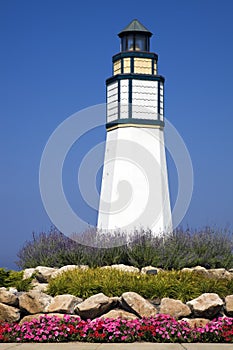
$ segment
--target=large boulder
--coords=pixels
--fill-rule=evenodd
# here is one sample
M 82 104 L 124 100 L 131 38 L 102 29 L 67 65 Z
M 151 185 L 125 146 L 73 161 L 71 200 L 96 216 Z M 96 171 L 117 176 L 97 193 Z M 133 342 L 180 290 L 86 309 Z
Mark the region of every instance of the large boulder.
M 53 297 L 41 292 L 31 290 L 33 291 L 26 292 L 19 296 L 19 306 L 22 311 L 30 314 L 45 313 L 46 313 L 49 306 L 52 302 L 53 301 Z
M 76 315 L 70 315 L 58 313 L 51 313 L 47 314 L 41 313 L 37 313 L 39 314 L 28 315 L 22 318 L 19 323 L 21 325 L 26 322 L 30 322 L 35 319 L 38 320 L 42 317 L 52 317 L 54 316 L 60 319 L 62 319 L 66 317 L 76 318 L 80 319 L 80 317 Z
M 205 293 L 200 296 L 199 297 L 188 302 L 187 303 L 187 304 L 191 309 L 194 315 L 194 316 L 204 318 L 214 318 L 221 310 L 224 304 L 221 298 L 215 293 Z
M 227 315 L 228 316 L 233 317 L 233 295 L 230 295 L 226 297 L 225 300 L 225 306 L 224 308 Z
M 188 316 L 191 314 L 191 310 L 190 309 L 187 305 L 183 303 L 179 300 L 177 300 L 169 298 L 163 298 L 160 305 L 160 313 L 163 314 L 168 314 L 178 319 L 179 318 Z
M 111 310 L 107 313 L 101 316 L 101 318 L 106 319 L 106 318 L 115 319 L 120 318 L 126 320 L 131 320 L 139 318 L 134 314 L 121 309 L 114 309 L 112 310 Z
M 99 293 L 88 298 L 84 301 L 80 303 L 76 306 L 74 310 L 76 314 L 78 314 L 81 318 L 86 319 L 93 319 L 98 317 L 104 314 L 110 310 L 111 308 L 115 306 L 115 300 L 112 298 L 107 297 L 107 296 L 102 293 Z
M 65 294 L 63 295 L 59 295 L 55 296 L 51 304 L 48 306 L 47 311 L 49 313 L 53 312 L 52 313 L 56 312 L 58 313 L 73 314 L 75 306 L 83 301 L 82 299 L 69 294 Z
M 0 289 L 0 303 L 3 303 L 12 306 L 18 306 L 18 298 L 14 291 L 15 290 L 8 290 L 4 287 L 3 287 L 1 288 Z M 17 293 L 17 290 L 16 291 Z
M 158 313 L 156 308 L 148 301 L 138 294 L 134 292 L 127 292 L 123 293 L 121 298 L 122 302 L 122 306 L 125 310 L 136 314 L 137 316 L 142 317 L 147 317 L 154 316 Z
M 35 276 L 37 280 L 41 283 L 48 283 L 51 277 L 58 269 L 56 268 L 47 267 L 43 266 L 37 266 L 35 269 Z
M 20 318 L 20 310 L 17 308 L 7 305 L 0 303 L 0 321 L 11 322 L 17 322 Z

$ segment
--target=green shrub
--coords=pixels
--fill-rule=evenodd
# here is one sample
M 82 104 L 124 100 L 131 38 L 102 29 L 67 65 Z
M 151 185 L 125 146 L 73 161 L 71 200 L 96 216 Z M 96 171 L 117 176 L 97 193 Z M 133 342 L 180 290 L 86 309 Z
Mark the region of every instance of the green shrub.
M 123 293 L 129 291 L 136 292 L 146 298 L 149 299 L 168 297 L 181 300 L 185 302 L 197 297 L 203 293 L 208 292 L 218 293 L 220 298 L 233 293 L 233 282 L 226 279 L 216 279 L 207 277 L 194 272 L 170 271 L 159 272 L 157 275 L 146 275 L 138 273 L 128 273 L 113 269 L 105 269 L 97 268 L 95 269 L 66 271 L 62 274 L 50 280 L 48 289 L 48 293 L 53 296 L 68 293 L 75 295 L 82 298 L 86 298 L 98 293 L 102 292 L 108 296 L 119 296 Z
M 7 279 L 8 279 L 9 275 L 9 271 L 5 270 L 4 268 L 0 268 L 0 286 L 3 287 L 4 287 Z
M 10 287 L 14 287 L 19 291 L 27 291 L 29 290 L 31 286 L 31 282 L 33 278 L 33 277 L 26 279 L 23 280 L 23 271 L 21 271 L 5 270 L 4 268 L 0 268 L 0 287 L 4 287 L 8 288 Z

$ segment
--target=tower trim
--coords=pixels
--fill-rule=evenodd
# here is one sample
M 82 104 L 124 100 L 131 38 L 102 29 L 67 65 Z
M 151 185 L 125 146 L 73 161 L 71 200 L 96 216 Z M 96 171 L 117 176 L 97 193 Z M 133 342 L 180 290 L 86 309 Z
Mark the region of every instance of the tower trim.
M 153 75 L 155 76 L 144 74 L 140 74 L 132 73 L 130 74 L 122 74 L 113 76 L 107 79 L 106 80 L 106 84 L 109 84 L 114 82 L 118 80 L 127 79 L 148 80 L 153 81 L 160 81 L 164 82 L 165 80 L 165 78 L 163 76 L 159 75 Z
M 106 125 L 107 132 L 108 131 L 114 130 L 118 128 L 128 127 L 132 127 L 149 128 L 154 128 L 158 129 L 163 130 L 163 126 L 157 125 L 147 124 L 143 124 L 137 123 L 139 124 L 130 123 L 127 123 L 123 124 L 116 124 L 115 126 L 109 127 Z
M 130 52 L 121 52 L 116 54 L 112 57 L 112 61 L 113 63 L 118 60 L 122 58 L 132 57 L 147 58 L 151 58 L 156 60 L 157 62 L 158 58 L 158 55 L 155 53 L 149 52 L 145 52 L 134 51 Z
M 164 128 L 164 121 L 160 120 L 141 119 L 133 118 L 126 118 L 124 119 L 119 119 L 115 121 L 107 123 L 106 125 L 106 129 L 108 130 L 119 127 L 135 126 L 138 127 L 154 127 L 162 129 Z

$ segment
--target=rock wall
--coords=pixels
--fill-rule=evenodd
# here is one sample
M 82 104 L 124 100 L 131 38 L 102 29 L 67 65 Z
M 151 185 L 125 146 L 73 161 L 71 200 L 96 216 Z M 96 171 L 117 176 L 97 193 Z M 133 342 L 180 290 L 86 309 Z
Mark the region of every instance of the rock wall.
M 66 314 L 72 315 L 84 319 L 94 319 L 98 317 L 107 318 L 117 318 L 130 319 L 155 316 L 157 314 L 168 314 L 178 319 L 184 319 L 194 326 L 204 325 L 214 318 L 220 316 L 228 316 L 233 317 L 233 295 L 226 296 L 223 300 L 215 293 L 204 293 L 197 298 L 189 301 L 185 304 L 178 300 L 167 298 L 152 300 L 147 300 L 135 292 L 125 292 L 121 296 L 109 297 L 101 293 L 92 296 L 84 300 L 69 294 L 60 295 L 53 297 L 46 294 L 46 289 L 48 281 L 64 271 L 72 269 L 88 269 L 88 266 L 83 266 L 69 265 L 58 269 L 46 267 L 40 267 L 24 270 L 24 278 L 28 278 L 34 274 L 36 278 L 33 283 L 33 289 L 28 292 L 19 292 L 14 288 L 0 288 L 0 320 L 10 322 L 18 322 L 22 323 L 38 317 L 44 314 L 55 315 L 62 318 Z M 233 278 L 233 271 L 227 271 L 224 269 L 217 269 L 207 270 L 201 267 L 196 267 L 190 270 L 198 271 L 198 273 L 208 274 L 214 277 L 219 277 Z M 139 273 L 139 269 L 130 266 L 120 265 L 112 265 L 104 268 L 115 268 L 123 271 Z M 141 273 L 156 274 L 161 270 L 154 267 L 146 267 L 141 270 Z

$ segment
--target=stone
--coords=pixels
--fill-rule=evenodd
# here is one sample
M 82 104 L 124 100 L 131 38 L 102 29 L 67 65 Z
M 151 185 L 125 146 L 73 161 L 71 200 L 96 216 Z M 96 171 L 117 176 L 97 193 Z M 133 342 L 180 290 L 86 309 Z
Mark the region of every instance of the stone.
M 230 295 L 226 297 L 225 300 L 225 306 L 224 308 L 227 315 L 228 316 L 233 317 L 233 295 Z
M 73 270 L 77 269 L 86 270 L 90 267 L 87 265 L 66 265 L 60 268 L 52 274 L 51 278 L 54 278 L 58 276 L 58 275 L 63 273 L 64 272 Z
M 159 307 L 159 306 L 161 303 L 161 299 L 157 297 L 156 299 L 156 297 L 152 299 L 147 299 L 151 304 L 157 307 Z
M 127 311 L 132 312 L 139 316 L 140 317 L 147 317 L 154 316 L 158 313 L 156 308 L 148 301 L 138 294 L 134 292 L 126 292 L 122 294 L 122 307 Z
M 48 283 L 43 283 L 33 282 L 32 285 L 33 289 L 32 287 L 32 290 L 42 292 L 46 292 L 48 287 Z
M 81 318 L 86 319 L 93 319 L 98 317 L 106 313 L 107 312 L 114 306 L 115 302 L 114 300 L 108 297 L 102 293 L 99 293 L 88 298 L 84 301 L 80 303 L 76 306 L 74 310 L 76 314 L 78 314 Z
M 191 272 L 189 273 L 195 272 L 195 273 L 200 275 L 209 276 L 208 271 L 207 269 L 201 266 L 194 266 L 196 267 L 188 268 L 184 268 L 180 271 L 185 272 Z
M 219 278 L 217 279 L 224 278 L 230 279 L 232 278 L 232 274 L 229 272 L 224 268 L 217 268 L 215 269 L 210 269 L 208 270 L 208 274 L 212 277 Z
M 55 278 L 56 277 L 64 272 L 73 270 L 78 269 L 78 266 L 76 265 L 66 265 L 60 268 L 52 274 L 51 278 Z
M 68 317 L 79 319 L 80 319 L 80 317 L 76 315 L 70 315 L 58 313 L 51 313 L 47 314 L 41 313 L 37 313 L 39 314 L 28 315 L 22 318 L 19 323 L 21 325 L 26 322 L 30 322 L 35 319 L 40 319 L 40 317 L 50 317 L 54 316 L 61 319 Z
M 32 276 L 35 272 L 35 268 L 28 268 L 24 270 L 23 273 L 23 279 L 27 279 L 32 277 Z
M 187 303 L 187 304 L 191 309 L 195 317 L 211 318 L 214 318 L 221 310 L 223 306 L 223 302 L 221 298 L 215 293 L 205 293 L 200 296 L 199 297 L 188 302 Z
M 35 276 L 37 280 L 41 283 L 48 283 L 50 279 L 54 272 L 55 272 L 59 269 L 55 268 L 54 268 L 43 266 L 37 266 L 35 269 Z
M 115 269 L 123 272 L 134 273 L 139 273 L 140 271 L 139 269 L 135 267 L 122 264 L 114 264 L 116 265 L 107 266 L 109 265 L 105 266 L 102 266 L 101 269 Z
M 190 309 L 187 305 L 183 303 L 179 300 L 177 300 L 169 298 L 163 298 L 160 305 L 160 313 L 163 314 L 168 314 L 178 319 L 179 318 L 188 316 L 191 314 L 191 310 Z
M 159 273 L 162 269 L 156 267 L 150 266 L 145 266 L 147 267 L 143 267 L 141 270 L 141 273 L 144 274 L 155 275 Z
M 135 267 L 122 264 L 113 264 L 115 265 L 111 265 L 110 268 L 113 269 L 119 270 L 123 272 L 138 273 L 141 271 L 139 269 Z M 107 266 L 104 268 L 108 268 L 108 266 Z
M 18 306 L 18 298 L 16 294 L 14 293 L 17 293 L 17 290 L 12 288 L 11 290 L 7 290 L 7 289 L 3 287 L 1 288 L 0 289 L 0 303 L 3 303 L 12 306 Z
M 121 309 L 114 309 L 112 310 L 111 310 L 107 313 L 101 316 L 101 318 L 106 319 L 106 318 L 115 319 L 120 318 L 126 320 L 131 320 L 139 318 L 134 314 Z
M 69 314 L 73 314 L 75 306 L 83 301 L 82 299 L 69 294 L 65 294 L 63 295 L 59 295 L 55 296 L 51 304 L 48 306 L 47 311 L 48 313 L 55 312 Z
M 37 291 L 30 291 L 22 294 L 19 298 L 19 306 L 22 311 L 31 314 L 44 313 L 48 312 L 47 311 L 48 306 L 52 303 L 53 299 L 54 298 L 44 293 Z
M 19 293 L 17 289 L 14 287 L 9 287 L 8 291 L 9 289 L 9 293 L 10 292 L 16 295 Z
M 190 273 L 194 270 L 191 268 L 185 268 L 187 267 L 181 269 L 182 272 L 188 272 Z
M 117 297 L 117 296 L 115 297 L 110 297 L 110 301 L 112 302 L 112 309 L 113 307 L 115 308 L 119 308 L 121 305 L 121 297 Z
M 85 270 L 89 269 L 89 266 L 87 265 L 80 264 L 82 265 L 78 265 L 78 268 L 82 270 Z
M 202 266 L 196 266 L 192 268 L 190 268 L 194 271 L 201 271 L 206 272 L 207 271 L 206 268 L 205 268 Z
M 189 318 L 184 318 L 180 321 L 183 321 L 187 322 L 190 326 L 192 328 L 196 328 L 203 327 L 211 321 L 209 319 L 201 318 L 187 319 Z
M 111 265 L 112 270 L 113 269 L 116 269 L 124 272 L 137 273 L 141 272 L 140 271 L 137 267 L 130 266 L 122 264 L 114 264 L 116 265 Z
M 113 302 L 111 309 L 120 309 L 125 310 L 123 306 L 122 305 L 122 298 L 120 297 L 112 297 L 110 298 Z
M 100 269 L 111 269 L 111 266 L 109 265 L 105 265 L 107 266 L 101 266 Z
M 1 321 L 10 322 L 15 322 L 19 321 L 20 317 L 20 311 L 19 309 L 12 306 L 6 305 L 2 303 L 0 303 L 0 319 Z

